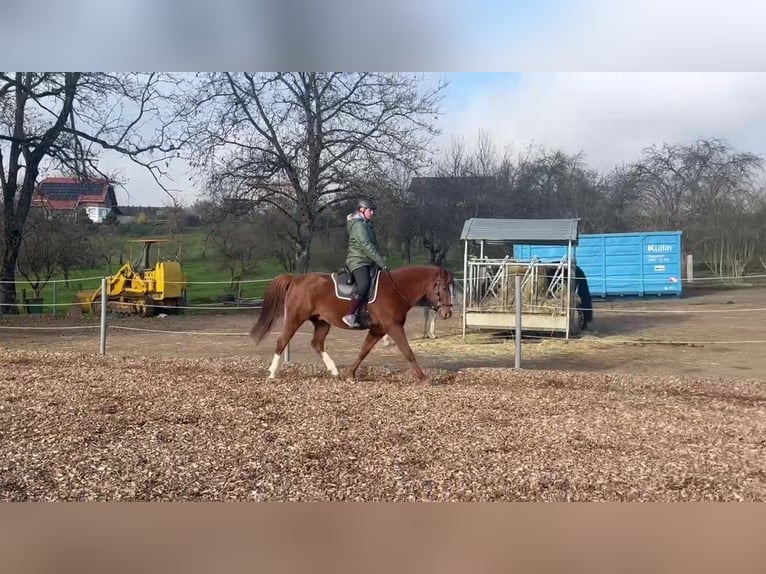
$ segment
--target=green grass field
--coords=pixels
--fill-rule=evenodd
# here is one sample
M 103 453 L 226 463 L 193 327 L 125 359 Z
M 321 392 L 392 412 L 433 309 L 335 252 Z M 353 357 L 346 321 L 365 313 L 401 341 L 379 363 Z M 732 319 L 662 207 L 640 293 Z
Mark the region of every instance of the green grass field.
M 270 280 L 285 270 L 276 259 L 265 259 L 258 262 L 257 269 L 241 278 L 239 289 L 231 284 L 230 271 L 224 266 L 222 257 L 204 246 L 206 229 L 194 229 L 188 233 L 175 237 L 173 243 L 160 246 L 160 255 L 164 258 L 173 258 L 178 252 L 179 245 L 182 267 L 187 279 L 187 306 L 217 305 L 225 299 L 239 298 L 248 299 L 261 297 L 268 286 Z M 68 284 L 63 281 L 63 276 L 54 277 L 42 290 L 42 304 L 33 303 L 21 308 L 21 312 L 66 314 L 75 300 L 77 291 L 98 289 L 102 277 L 116 272 L 120 265 L 117 261 L 110 269 L 106 266 L 75 270 L 70 273 Z M 312 271 L 332 271 L 338 269 L 342 263 L 345 253 L 315 241 L 312 251 Z M 121 236 L 125 261 L 134 260 L 140 255 L 140 244 L 132 243 L 132 259 L 130 241 L 140 237 L 163 237 L 162 233 L 153 233 L 151 228 L 145 228 Z M 23 289 L 26 295 L 28 300 L 34 296 L 33 288 L 18 276 L 17 295 L 21 305 Z M 457 270 L 462 264 L 462 255 L 459 249 L 452 249 L 449 266 Z M 701 262 L 695 260 L 695 277 L 704 278 L 712 275 Z M 412 264 L 429 262 L 427 251 L 413 251 Z M 394 268 L 403 265 L 404 261 L 389 252 L 388 257 L 389 265 Z M 726 288 L 731 286 L 703 280 L 704 286 Z M 152 258 L 156 258 L 156 251 L 153 247 Z M 750 272 L 762 272 L 761 268 Z
M 239 290 L 231 285 L 230 271 L 226 269 L 220 256 L 204 248 L 205 229 L 196 229 L 188 233 L 174 238 L 173 243 L 160 246 L 160 257 L 173 259 L 180 244 L 182 268 L 187 278 L 187 304 L 191 306 L 220 303 L 224 298 L 238 297 L 246 299 L 261 297 L 272 278 L 286 271 L 275 258 L 259 261 L 256 270 L 241 277 Z M 28 311 L 35 312 L 66 314 L 78 291 L 96 289 L 101 285 L 101 277 L 115 273 L 120 266 L 116 261 L 110 270 L 107 265 L 86 269 L 70 271 L 68 285 L 61 274 L 43 288 L 41 295 L 43 299 L 42 305 L 28 305 Z M 344 253 L 339 253 L 316 241 L 312 250 L 313 271 L 333 271 L 342 264 Z M 130 258 L 131 248 L 129 241 L 138 237 L 126 234 L 123 238 L 123 252 L 125 261 L 136 259 L 140 253 L 140 244 L 132 244 L 132 259 Z M 21 277 L 17 277 L 18 283 L 17 292 L 20 303 L 22 299 L 22 289 L 26 289 L 26 298 L 31 299 L 34 295 L 32 287 Z M 413 263 L 428 263 L 428 257 L 426 252 L 413 252 Z M 403 265 L 403 261 L 392 255 L 387 258 L 391 267 Z M 160 234 L 144 233 L 139 237 L 164 237 Z M 151 252 L 152 260 L 157 256 L 154 245 Z

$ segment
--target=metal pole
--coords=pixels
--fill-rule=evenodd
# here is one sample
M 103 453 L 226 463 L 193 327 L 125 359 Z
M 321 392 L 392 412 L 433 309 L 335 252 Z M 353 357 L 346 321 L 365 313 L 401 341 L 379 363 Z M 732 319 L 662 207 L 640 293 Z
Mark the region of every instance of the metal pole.
M 517 273 L 515 276 L 515 328 L 515 369 L 521 369 L 521 341 L 522 319 L 522 302 L 521 275 Z
M 283 351 L 283 359 L 284 363 L 289 363 L 290 361 L 290 342 L 288 342 Z
M 693 261 L 693 254 L 686 254 L 686 272 L 687 280 L 690 284 L 694 282 Z
M 107 287 L 107 278 L 102 276 L 101 287 L 101 306 L 100 329 L 100 355 L 106 355 L 106 322 L 108 298 Z
M 566 317 L 566 339 L 568 340 L 570 336 L 571 314 L 571 282 L 572 268 L 571 264 L 572 252 L 572 243 L 570 238 L 568 243 L 567 256 L 567 272 L 566 295 L 566 304 L 567 308 Z
M 464 249 L 464 262 L 463 285 L 463 302 L 462 325 L 462 333 L 463 341 L 465 341 L 466 331 L 466 310 L 467 300 L 469 296 L 467 288 L 468 274 L 468 241 L 466 238 Z
M 56 316 L 57 312 L 57 283 L 55 280 L 52 285 L 53 295 L 52 293 L 53 301 L 53 313 L 54 317 Z

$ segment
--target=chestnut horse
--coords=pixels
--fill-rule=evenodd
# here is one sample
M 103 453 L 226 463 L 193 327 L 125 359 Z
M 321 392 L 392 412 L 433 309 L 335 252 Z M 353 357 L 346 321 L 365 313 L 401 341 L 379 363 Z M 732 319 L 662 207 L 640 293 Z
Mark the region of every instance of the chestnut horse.
M 303 275 L 285 274 L 279 275 L 272 281 L 264 296 L 262 311 L 251 332 L 257 346 L 269 332 L 278 316 L 284 316 L 283 329 L 277 341 L 273 360 L 269 369 L 269 378 L 275 378 L 281 355 L 291 338 L 305 321 L 310 320 L 315 327 L 311 346 L 319 354 L 328 370 L 336 377 L 339 373 L 337 367 L 325 350 L 325 340 L 332 326 L 350 329 L 342 320 L 348 309 L 348 300 L 339 298 L 331 273 L 308 273 Z M 372 287 L 370 292 L 374 294 L 366 308 L 369 314 L 368 332 L 356 361 L 349 369 L 349 375 L 355 379 L 358 367 L 380 339 L 386 334 L 395 342 L 410 365 L 418 382 L 426 384 L 430 381 L 418 364 L 406 337 L 404 326 L 408 311 L 425 297 L 433 309 L 440 312 L 442 318 L 447 319 L 452 315 L 452 292 L 455 276 L 449 271 L 439 266 L 407 266 L 391 271 L 381 271 L 378 280 L 377 291 Z

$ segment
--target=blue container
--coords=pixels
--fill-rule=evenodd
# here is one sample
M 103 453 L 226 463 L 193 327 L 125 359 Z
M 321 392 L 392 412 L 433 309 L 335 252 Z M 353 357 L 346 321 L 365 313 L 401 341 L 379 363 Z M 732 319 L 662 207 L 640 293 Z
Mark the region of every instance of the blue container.
M 680 296 L 682 292 L 681 272 L 682 268 L 681 231 L 671 232 L 619 233 L 609 234 L 583 234 L 579 236 L 579 245 L 572 248 L 577 264 L 586 275 L 592 296 L 626 296 L 663 295 L 670 294 Z M 535 256 L 544 261 L 558 261 L 567 254 L 567 246 L 515 245 L 513 255 L 515 259 L 528 260 Z

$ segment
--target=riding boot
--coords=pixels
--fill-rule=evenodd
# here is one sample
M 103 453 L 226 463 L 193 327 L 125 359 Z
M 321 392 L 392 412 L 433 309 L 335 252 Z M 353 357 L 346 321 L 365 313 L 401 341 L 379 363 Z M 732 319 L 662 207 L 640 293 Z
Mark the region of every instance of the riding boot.
M 349 304 L 349 309 L 347 315 L 343 317 L 343 322 L 352 328 L 360 326 L 357 320 L 357 313 L 359 309 L 363 302 L 363 299 L 358 296 L 359 295 L 354 294 Z

